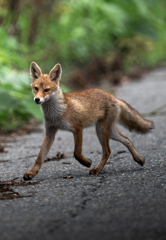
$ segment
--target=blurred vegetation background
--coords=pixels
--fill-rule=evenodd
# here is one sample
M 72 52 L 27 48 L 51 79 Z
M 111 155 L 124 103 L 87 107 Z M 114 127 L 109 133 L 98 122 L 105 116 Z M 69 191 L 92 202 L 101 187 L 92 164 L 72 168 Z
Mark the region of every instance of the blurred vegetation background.
M 89 0 L 33 0 L 0 0 L 0 129 L 9 131 L 14 129 L 31 118 L 42 119 L 40 108 L 33 101 L 33 96 L 30 89 L 29 66 L 32 61 L 36 61 L 42 69 L 44 73 L 48 73 L 53 66 L 58 62 L 63 66 L 63 87 L 64 91 L 68 91 L 68 86 L 71 89 L 82 89 L 97 84 L 102 81 L 107 81 L 111 84 L 119 84 L 123 79 L 124 74 L 131 76 L 137 76 L 133 74 L 139 69 L 153 67 L 166 60 L 166 1 L 164 0 Z

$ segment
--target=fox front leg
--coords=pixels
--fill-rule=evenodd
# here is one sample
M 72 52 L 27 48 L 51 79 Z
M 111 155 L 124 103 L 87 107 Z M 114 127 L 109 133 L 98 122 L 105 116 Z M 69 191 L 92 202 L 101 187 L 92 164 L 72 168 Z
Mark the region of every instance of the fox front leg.
M 24 174 L 23 179 L 26 180 L 30 180 L 35 177 L 35 176 L 39 171 L 45 158 L 47 155 L 52 145 L 55 138 L 56 129 L 52 128 L 50 128 L 46 130 L 46 134 L 44 140 L 39 154 L 33 167 L 29 172 Z

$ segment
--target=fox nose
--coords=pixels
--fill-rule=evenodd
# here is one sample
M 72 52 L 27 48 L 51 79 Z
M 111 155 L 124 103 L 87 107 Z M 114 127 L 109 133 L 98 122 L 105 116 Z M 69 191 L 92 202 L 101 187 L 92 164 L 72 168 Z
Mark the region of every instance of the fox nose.
M 38 103 L 40 102 L 40 98 L 35 98 L 35 102 Z

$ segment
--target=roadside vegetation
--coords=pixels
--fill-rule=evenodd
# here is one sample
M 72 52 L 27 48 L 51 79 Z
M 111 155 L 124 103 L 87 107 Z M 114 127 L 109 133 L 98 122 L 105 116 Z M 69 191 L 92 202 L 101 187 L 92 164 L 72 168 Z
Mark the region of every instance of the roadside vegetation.
M 33 101 L 30 87 L 29 68 L 31 62 L 36 61 L 46 73 L 53 67 L 55 63 L 60 62 L 63 67 L 63 85 L 64 91 L 68 91 L 68 86 L 75 89 L 75 85 L 79 85 L 79 88 L 86 86 L 86 78 L 97 80 L 97 76 L 101 79 L 107 79 L 113 84 L 118 83 L 121 79 L 121 72 L 132 73 L 134 69 L 154 67 L 166 59 L 166 30 L 166 4 L 165 0 L 151 0 L 147 1 L 139 0 L 130 0 L 126 1 L 116 0 L 58 0 L 27 0 L 23 1 L 19 0 L 0 0 L 0 130 L 7 131 L 13 130 L 30 119 L 35 118 L 41 121 L 42 119 L 40 109 Z

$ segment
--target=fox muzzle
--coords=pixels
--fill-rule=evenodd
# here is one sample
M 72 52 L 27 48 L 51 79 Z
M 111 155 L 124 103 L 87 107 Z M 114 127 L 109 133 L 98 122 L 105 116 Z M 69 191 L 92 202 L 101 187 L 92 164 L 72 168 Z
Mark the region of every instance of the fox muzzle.
M 39 98 L 35 97 L 34 100 L 36 104 L 41 104 L 45 101 L 44 100 L 43 98 Z

